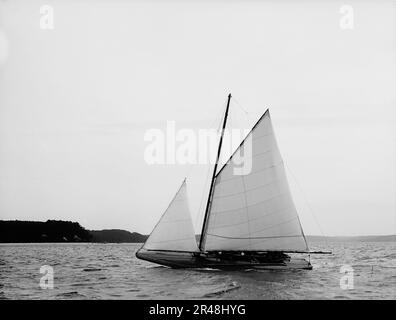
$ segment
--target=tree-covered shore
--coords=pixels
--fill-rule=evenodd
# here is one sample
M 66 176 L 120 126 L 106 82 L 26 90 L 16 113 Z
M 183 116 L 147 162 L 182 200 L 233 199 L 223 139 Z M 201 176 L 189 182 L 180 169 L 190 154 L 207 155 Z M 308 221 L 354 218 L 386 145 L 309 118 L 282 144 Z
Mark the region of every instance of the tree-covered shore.
M 9 220 L 9 221 L 0 220 L 0 243 L 29 243 L 52 242 L 112 242 L 116 243 L 129 242 L 144 242 L 147 236 L 134 232 L 132 233 L 128 231 L 115 229 L 109 230 L 92 231 L 84 228 L 77 222 L 54 220 L 47 220 L 46 222 Z

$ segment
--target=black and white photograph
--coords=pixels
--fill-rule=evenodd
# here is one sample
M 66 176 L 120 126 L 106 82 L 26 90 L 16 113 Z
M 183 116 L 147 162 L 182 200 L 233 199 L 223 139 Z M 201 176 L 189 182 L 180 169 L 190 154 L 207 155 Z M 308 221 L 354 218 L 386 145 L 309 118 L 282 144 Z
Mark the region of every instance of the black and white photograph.
M 111 300 L 154 301 L 146 305 L 143 315 L 170 318 L 251 315 L 248 300 L 396 300 L 396 0 L 301 1 L 233 0 L 0 0 L 0 300 Z

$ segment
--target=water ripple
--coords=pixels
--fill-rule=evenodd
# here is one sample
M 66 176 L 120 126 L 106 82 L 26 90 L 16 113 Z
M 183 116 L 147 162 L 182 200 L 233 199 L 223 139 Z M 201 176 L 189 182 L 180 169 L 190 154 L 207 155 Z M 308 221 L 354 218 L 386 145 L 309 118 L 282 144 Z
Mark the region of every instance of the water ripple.
M 202 298 L 213 299 L 396 299 L 395 289 L 396 285 L 395 265 L 396 249 L 394 243 L 350 243 L 331 243 L 325 247 L 320 243 L 314 243 L 310 246 L 315 250 L 332 250 L 334 255 L 311 255 L 311 262 L 314 268 L 310 271 L 258 271 L 254 270 L 236 271 L 222 271 L 215 269 L 193 269 L 187 270 L 167 268 L 136 259 L 134 253 L 141 245 L 126 244 L 0 244 L 0 299 L 183 299 L 198 299 Z M 44 275 L 39 271 L 42 265 L 51 265 L 54 271 L 54 288 L 45 290 L 40 288 L 40 280 Z M 353 268 L 354 288 L 350 290 L 340 289 L 340 280 L 345 274 L 340 273 L 340 267 L 347 264 Z

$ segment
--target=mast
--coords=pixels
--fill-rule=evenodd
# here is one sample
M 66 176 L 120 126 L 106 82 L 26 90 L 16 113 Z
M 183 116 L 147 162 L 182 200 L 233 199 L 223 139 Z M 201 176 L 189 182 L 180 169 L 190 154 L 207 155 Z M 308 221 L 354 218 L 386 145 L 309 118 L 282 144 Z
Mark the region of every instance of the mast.
M 206 206 L 204 219 L 201 233 L 199 245 L 199 249 L 202 251 L 203 249 L 205 233 L 206 233 L 207 226 L 209 215 L 210 206 L 211 200 L 213 194 L 213 190 L 216 176 L 216 174 L 218 163 L 220 156 L 223 139 L 225 129 L 227 121 L 228 114 L 230 103 L 231 98 L 231 94 L 229 94 L 228 97 L 227 105 L 223 122 L 220 139 L 218 149 L 217 155 L 215 163 L 212 177 L 210 187 L 208 198 Z

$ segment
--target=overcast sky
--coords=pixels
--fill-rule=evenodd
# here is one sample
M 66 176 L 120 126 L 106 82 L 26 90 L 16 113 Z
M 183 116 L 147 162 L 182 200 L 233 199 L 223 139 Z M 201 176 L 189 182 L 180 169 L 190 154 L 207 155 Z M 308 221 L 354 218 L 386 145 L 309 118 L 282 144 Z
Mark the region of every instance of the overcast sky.
M 46 220 L 51 219 L 73 220 L 90 229 L 117 228 L 149 233 L 187 174 L 193 220 L 198 232 L 202 214 L 199 210 L 209 166 L 149 165 L 144 161 L 144 151 L 148 144 L 143 138 L 149 128 L 165 129 L 167 120 L 176 121 L 176 128 L 217 128 L 229 91 L 235 98 L 230 111 L 234 123 L 248 128 L 269 106 L 279 146 L 285 162 L 294 199 L 306 234 L 347 235 L 396 234 L 396 154 L 396 1 L 304 1 L 298 5 L 293 1 L 279 3 L 266 1 L 63 1 L 1 0 L 0 9 L 0 219 Z M 51 5 L 54 11 L 54 29 L 40 29 L 41 5 Z M 353 8 L 353 29 L 343 29 L 340 24 L 343 14 L 340 10 L 345 3 Z

